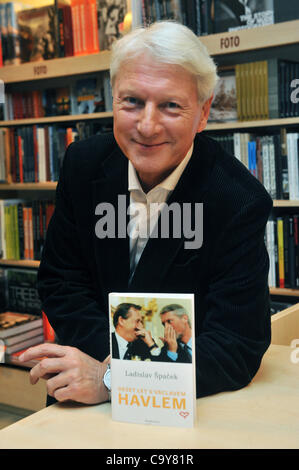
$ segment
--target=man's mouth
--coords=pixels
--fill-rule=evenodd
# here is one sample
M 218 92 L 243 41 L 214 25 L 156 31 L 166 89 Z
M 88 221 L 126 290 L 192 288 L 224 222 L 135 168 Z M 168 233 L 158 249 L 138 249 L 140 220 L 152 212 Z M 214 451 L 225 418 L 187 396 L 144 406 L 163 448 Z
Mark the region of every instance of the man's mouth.
M 145 143 L 137 141 L 134 142 L 141 146 L 147 148 L 157 148 L 162 146 L 162 145 L 166 144 L 166 142 L 156 143 Z

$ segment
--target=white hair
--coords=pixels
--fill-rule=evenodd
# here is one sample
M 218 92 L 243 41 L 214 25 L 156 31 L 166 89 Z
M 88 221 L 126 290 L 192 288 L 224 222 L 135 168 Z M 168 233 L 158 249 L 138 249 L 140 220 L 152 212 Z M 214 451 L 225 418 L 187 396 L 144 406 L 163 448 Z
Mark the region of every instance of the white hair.
M 140 27 L 127 34 L 113 44 L 110 67 L 110 76 L 113 89 L 116 77 L 122 64 L 132 58 L 135 58 L 146 53 L 151 55 L 156 60 L 161 63 L 179 65 L 196 76 L 199 102 L 203 103 L 212 96 L 214 90 L 218 79 L 215 63 L 200 40 L 190 29 L 183 25 L 172 21 L 160 21 L 152 24 L 147 28 Z

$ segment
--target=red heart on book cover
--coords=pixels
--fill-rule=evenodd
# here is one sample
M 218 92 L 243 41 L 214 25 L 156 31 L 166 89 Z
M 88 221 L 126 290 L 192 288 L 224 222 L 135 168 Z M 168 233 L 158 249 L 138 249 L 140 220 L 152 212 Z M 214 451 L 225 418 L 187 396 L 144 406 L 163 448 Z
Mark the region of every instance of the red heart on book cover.
M 189 412 L 186 412 L 182 411 L 178 414 L 184 418 L 187 418 L 185 417 L 189 416 Z

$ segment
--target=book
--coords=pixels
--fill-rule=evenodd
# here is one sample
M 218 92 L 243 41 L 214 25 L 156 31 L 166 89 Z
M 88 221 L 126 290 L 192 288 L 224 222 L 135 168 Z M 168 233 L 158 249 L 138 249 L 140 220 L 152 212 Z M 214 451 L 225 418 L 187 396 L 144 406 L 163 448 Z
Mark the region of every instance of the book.
M 233 121 L 238 119 L 237 110 L 237 104 L 236 83 L 236 79 L 234 70 L 230 71 L 224 72 L 219 73 L 219 80 L 216 86 L 214 93 L 214 97 L 210 111 L 209 122 L 218 121 Z
M 127 0 L 112 0 L 108 2 L 105 0 L 98 0 L 97 8 L 98 14 L 98 30 L 99 46 L 100 50 L 109 50 L 114 42 L 121 37 L 121 33 L 123 28 L 123 24 L 127 10 Z
M 220 1 L 215 1 L 215 19 L 214 23 L 215 33 L 237 30 L 269 25 L 274 23 L 274 0 L 258 0 L 260 1 L 252 0 L 243 1 L 235 0 L 224 0 Z
M 112 419 L 119 421 L 167 426 L 190 427 L 194 426 L 196 410 L 194 316 L 194 294 L 109 293 L 111 371 L 111 387 Z M 176 353 L 167 350 L 167 331 L 175 320 L 176 326 L 173 327 L 176 333 L 175 347 Z M 146 338 L 153 344 L 148 346 L 142 338 Z M 181 329 L 179 333 L 178 323 Z
M 8 306 L 7 310 L 18 312 L 28 312 L 32 314 L 41 315 L 41 303 L 36 286 L 37 282 L 37 269 L 15 268 L 6 268 L 5 270 L 7 287 L 8 302 Z
M 73 92 L 72 113 L 75 114 L 87 114 L 105 111 L 105 107 L 102 90 L 102 82 L 100 77 L 94 77 L 82 78 L 75 81 L 73 88 Z
M 58 56 L 58 50 L 56 30 L 56 19 L 55 6 L 53 5 L 30 9 L 26 9 L 17 13 L 17 19 L 19 26 L 21 46 L 21 62 L 38 61 L 52 59 Z
M 21 63 L 20 34 L 19 27 L 17 20 L 17 13 L 25 9 L 25 5 L 21 3 L 15 2 L 8 2 L 4 4 L 5 6 L 5 10 L 7 30 L 7 48 L 8 62 L 9 64 L 18 65 Z
M 41 335 L 35 336 L 26 340 L 15 343 L 11 345 L 7 345 L 5 344 L 5 353 L 8 354 L 14 353 L 14 352 L 29 348 L 31 346 L 37 345 L 42 343 L 44 342 L 44 338 L 43 334 L 39 334 Z M 5 343 L 5 339 L 4 342 Z
M 6 347 L 7 346 L 11 346 L 26 340 L 26 341 L 37 336 L 40 336 L 44 334 L 44 331 L 42 326 L 40 327 L 31 329 L 31 330 L 17 334 L 15 334 L 4 339 L 3 341 Z
M 43 322 L 42 317 L 26 313 L 15 312 L 11 311 L 7 311 L 0 314 L 0 339 L 4 339 L 15 336 L 28 331 L 43 327 Z

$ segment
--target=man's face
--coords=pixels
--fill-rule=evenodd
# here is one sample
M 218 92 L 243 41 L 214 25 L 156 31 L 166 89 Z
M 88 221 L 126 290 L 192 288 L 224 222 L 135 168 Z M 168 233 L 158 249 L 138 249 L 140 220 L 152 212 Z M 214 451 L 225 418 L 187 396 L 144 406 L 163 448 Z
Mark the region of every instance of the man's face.
M 177 339 L 179 339 L 183 336 L 186 331 L 186 328 L 188 324 L 188 319 L 187 315 L 183 315 L 182 317 L 178 317 L 174 312 L 170 311 L 165 313 L 161 315 L 161 320 L 164 327 L 167 325 L 165 324 L 170 324 L 174 330 L 175 330 Z
M 128 312 L 128 317 L 127 319 L 119 318 L 119 323 L 122 328 L 124 338 L 129 342 L 131 342 L 137 339 L 137 335 L 136 334 L 139 329 L 143 328 L 142 316 L 140 310 L 134 309 L 136 308 L 131 307 Z
M 156 180 L 156 184 L 162 181 L 185 157 L 192 143 L 196 133 L 205 127 L 210 107 L 210 100 L 203 105 L 198 103 L 197 85 L 194 76 L 180 66 L 176 65 L 158 63 L 145 54 L 137 58 L 129 60 L 123 64 L 118 73 L 114 84 L 113 91 L 114 133 L 117 142 L 122 151 L 133 164 L 142 182 L 152 179 Z

